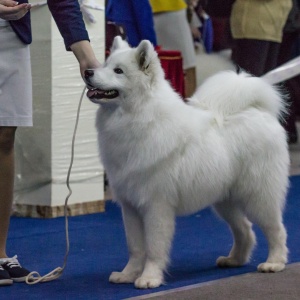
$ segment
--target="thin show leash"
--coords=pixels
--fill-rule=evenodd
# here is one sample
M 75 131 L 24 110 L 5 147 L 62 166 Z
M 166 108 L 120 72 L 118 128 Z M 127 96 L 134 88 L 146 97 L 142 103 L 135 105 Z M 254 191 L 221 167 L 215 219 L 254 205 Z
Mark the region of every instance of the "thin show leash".
M 46 275 L 42 276 L 36 271 L 29 273 L 26 278 L 26 284 L 32 285 L 41 282 L 46 282 L 54 280 L 60 277 L 65 269 L 70 248 L 69 236 L 68 215 L 68 200 L 72 194 L 72 190 L 70 186 L 70 176 L 74 159 L 74 151 L 75 139 L 78 125 L 79 121 L 79 115 L 82 102 L 86 88 L 85 86 L 81 95 L 78 107 L 77 112 L 76 120 L 73 135 L 71 149 L 71 159 L 67 175 L 66 184 L 69 192 L 65 200 L 64 209 L 65 224 L 66 242 L 66 251 L 64 259 L 63 267 L 58 267 L 53 270 Z

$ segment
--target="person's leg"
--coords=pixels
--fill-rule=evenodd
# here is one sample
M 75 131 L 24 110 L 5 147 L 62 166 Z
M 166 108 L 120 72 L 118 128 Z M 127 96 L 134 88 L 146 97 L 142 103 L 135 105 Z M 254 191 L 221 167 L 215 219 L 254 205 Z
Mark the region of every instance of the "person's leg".
M 189 98 L 190 97 L 193 95 L 196 89 L 196 67 L 192 67 L 184 70 L 185 78 L 184 77 L 185 83 L 185 97 Z
M 7 258 L 6 248 L 6 244 L 8 232 L 10 218 L 12 206 L 13 198 L 14 176 L 14 143 L 16 127 L 0 127 L 0 258 Z
M 243 70 L 255 76 L 260 76 L 264 74 L 265 69 L 265 65 L 267 60 L 269 48 L 269 42 L 265 41 L 250 39 L 235 39 L 232 50 L 232 59 L 235 64 Z
M 291 59 L 293 58 L 294 49 L 296 48 L 296 42 L 298 35 L 298 33 L 294 33 L 284 32 L 281 44 L 280 44 L 277 62 L 278 67 L 279 66 L 285 63 Z
M 7 240 L 13 201 L 14 183 L 14 146 L 16 127 L 32 126 L 32 82 L 30 56 L 30 51 L 29 46 L 21 42 L 13 30 L 10 26 L 0 26 L 0 80 L 1 84 L 0 105 L 0 267 L 0 286 L 10 284 L 14 281 L 19 282 L 24 282 L 29 271 L 21 266 L 17 259 L 17 255 L 11 256 L 7 251 Z
M 278 66 L 278 61 L 280 49 L 280 43 L 276 42 L 268 42 L 268 54 L 266 59 L 265 64 L 264 74 L 274 69 Z

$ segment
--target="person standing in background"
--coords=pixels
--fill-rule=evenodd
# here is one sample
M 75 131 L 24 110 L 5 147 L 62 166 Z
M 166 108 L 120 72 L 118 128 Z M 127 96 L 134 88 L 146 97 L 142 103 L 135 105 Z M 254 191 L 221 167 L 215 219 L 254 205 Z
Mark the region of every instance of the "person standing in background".
M 292 0 L 235 0 L 232 9 L 230 19 L 230 26 L 233 39 L 232 58 L 233 62 L 239 67 L 255 76 L 260 76 L 277 67 L 277 61 L 284 28 L 288 15 L 292 7 Z
M 13 257 L 8 257 L 6 248 L 10 217 L 12 208 L 14 185 L 14 147 L 15 133 L 18 126 L 32 126 L 32 84 L 30 54 L 29 44 L 32 40 L 30 18 L 30 12 L 31 6 L 27 0 L 20 0 L 16 2 L 12 0 L 0 0 L 0 285 L 9 285 L 15 282 L 24 282 L 29 271 L 21 266 L 16 255 Z M 99 67 L 101 65 L 96 58 L 89 41 L 89 37 L 85 27 L 79 5 L 77 0 L 48 0 L 48 6 L 56 22 L 61 34 L 64 39 L 66 50 L 73 52 L 79 62 L 80 72 L 83 78 L 86 69 Z
M 157 44 L 165 50 L 177 50 L 181 52 L 183 59 L 183 67 L 185 75 L 185 97 L 191 97 L 195 91 L 196 87 L 196 56 L 193 39 L 187 16 L 187 3 L 183 0 L 149 0 L 152 8 L 154 24 L 157 40 Z
M 105 9 L 106 21 L 110 21 L 122 26 L 125 30 L 125 32 L 129 45 L 133 47 L 137 47 L 140 42 L 145 39 L 148 40 L 155 46 L 157 45 L 156 39 L 156 35 L 154 30 L 153 17 L 151 7 L 148 0 L 107 0 Z

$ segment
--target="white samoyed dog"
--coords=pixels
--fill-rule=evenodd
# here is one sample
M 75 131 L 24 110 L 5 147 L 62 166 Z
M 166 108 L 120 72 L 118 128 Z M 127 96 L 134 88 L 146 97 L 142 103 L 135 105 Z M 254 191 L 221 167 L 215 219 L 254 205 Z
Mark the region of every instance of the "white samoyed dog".
M 282 215 L 288 186 L 289 156 L 285 131 L 278 120 L 285 111 L 284 102 L 276 89 L 262 79 L 253 77 L 245 73 L 237 74 L 232 71 L 224 71 L 213 76 L 205 81 L 186 104 L 165 79 L 157 54 L 149 41 L 143 40 L 137 48 L 131 48 L 119 37 L 115 37 L 111 54 L 101 68 L 85 72 L 88 89 L 87 96 L 94 102 L 99 104 L 96 123 L 98 134 L 100 154 L 115 200 L 121 205 L 130 259 L 122 272 L 113 272 L 108 280 L 114 283 L 134 283 L 136 288 L 154 288 L 164 284 L 164 272 L 168 266 L 170 249 L 174 232 L 176 215 L 186 215 L 210 206 L 229 224 L 234 238 L 233 246 L 229 254 L 218 258 L 216 262 L 219 267 L 238 267 L 248 262 L 256 240 L 252 227 L 252 222 L 257 224 L 265 234 L 269 247 L 268 260 L 258 265 L 258 272 L 275 272 L 283 270 L 287 261 L 288 250 L 286 246 L 287 234 L 282 221 Z

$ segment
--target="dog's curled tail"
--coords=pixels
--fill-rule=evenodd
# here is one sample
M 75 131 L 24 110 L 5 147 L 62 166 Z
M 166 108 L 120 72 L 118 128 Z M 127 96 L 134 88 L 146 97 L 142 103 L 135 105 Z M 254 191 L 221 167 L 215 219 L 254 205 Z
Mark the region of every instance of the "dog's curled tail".
M 279 119 L 284 117 L 287 112 L 287 108 L 285 104 L 284 97 L 276 88 L 263 79 L 258 77 L 254 77 L 244 72 L 238 74 L 233 71 L 222 71 L 208 78 L 199 88 L 190 100 L 191 105 L 197 106 L 214 112 L 220 116 L 224 117 L 238 113 L 251 107 L 255 107 L 267 111 L 275 117 Z

